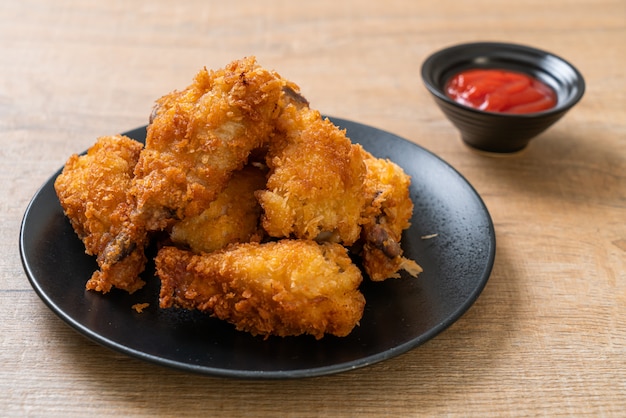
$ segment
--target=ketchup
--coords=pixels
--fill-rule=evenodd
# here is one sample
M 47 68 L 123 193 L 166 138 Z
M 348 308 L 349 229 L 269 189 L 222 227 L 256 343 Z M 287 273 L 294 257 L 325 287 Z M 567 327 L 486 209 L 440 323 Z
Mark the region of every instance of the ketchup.
M 532 113 L 550 109 L 556 105 L 556 94 L 549 86 L 530 76 L 522 73 L 498 69 L 472 69 L 458 73 L 449 80 L 445 89 L 447 95 L 458 103 L 481 110 L 492 112 L 515 113 Z

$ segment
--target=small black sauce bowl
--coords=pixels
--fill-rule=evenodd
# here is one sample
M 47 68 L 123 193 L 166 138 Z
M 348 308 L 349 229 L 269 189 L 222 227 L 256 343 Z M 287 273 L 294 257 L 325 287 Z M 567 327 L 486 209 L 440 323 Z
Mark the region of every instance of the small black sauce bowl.
M 556 55 L 531 47 L 507 43 L 487 42 L 479 42 L 456 45 L 436 52 L 424 61 L 421 71 L 423 82 L 443 112 L 459 131 L 464 142 L 472 147 L 483 151 L 499 153 L 512 153 L 524 149 L 532 138 L 544 131 L 558 120 L 582 98 L 585 88 L 585 82 L 579 71 L 569 63 Z M 474 68 L 494 68 L 525 73 L 536 78 L 551 87 L 557 95 L 557 104 L 553 108 L 540 112 L 524 114 L 497 113 L 478 110 L 458 103 L 445 94 L 445 85 L 450 78 L 460 72 Z

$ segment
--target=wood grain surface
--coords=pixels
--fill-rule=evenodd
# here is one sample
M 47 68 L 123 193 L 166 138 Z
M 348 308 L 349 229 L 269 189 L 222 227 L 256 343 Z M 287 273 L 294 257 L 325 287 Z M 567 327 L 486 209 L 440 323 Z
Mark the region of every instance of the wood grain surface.
M 506 2 L 483 0 L 387 1 L 164 1 L 8 0 L 0 4 L 0 406 L 0 416 L 480 416 L 624 416 L 626 409 L 626 52 L 626 3 L 622 0 L 569 0 Z M 21 264 L 18 243 L 21 219 L 33 194 L 72 154 L 88 148 L 97 136 L 121 132 L 146 124 L 154 100 L 169 91 L 185 87 L 200 67 L 217 68 L 246 55 L 256 55 L 261 64 L 298 83 L 313 106 L 330 115 L 362 122 L 401 135 L 437 154 L 464 175 L 483 198 L 493 218 L 497 237 L 497 256 L 491 279 L 475 305 L 457 322 L 431 341 L 398 357 L 357 370 L 325 377 L 279 381 L 249 381 L 193 375 L 142 362 L 96 345 L 68 327 L 46 307 L 31 288 Z M 429 96 L 420 79 L 420 65 L 429 54 L 451 44 L 480 40 L 507 41 L 543 48 L 571 61 L 584 75 L 588 86 L 584 98 L 563 120 L 535 139 L 523 153 L 503 158 L 486 157 L 467 148 Z

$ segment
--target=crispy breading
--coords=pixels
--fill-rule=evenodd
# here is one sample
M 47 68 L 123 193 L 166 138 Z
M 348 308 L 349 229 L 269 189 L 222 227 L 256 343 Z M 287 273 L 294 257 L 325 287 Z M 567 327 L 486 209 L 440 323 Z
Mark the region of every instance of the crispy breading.
M 420 266 L 412 260 L 405 258 L 400 243 L 402 232 L 409 227 L 414 206 L 409 194 L 410 178 L 398 165 L 387 159 L 376 158 L 369 153 L 363 150 L 363 156 L 367 171 L 364 187 L 367 202 L 364 212 L 364 220 L 362 232 L 363 246 L 362 254 L 363 258 L 363 267 L 370 278 L 374 281 L 380 281 L 390 278 L 400 277 L 399 270 L 405 270 L 413 276 L 417 276 L 422 270 Z
M 359 238 L 361 210 L 364 204 L 363 183 L 365 176 L 365 168 L 360 151 L 360 146 L 352 144 L 346 134 L 318 112 L 309 108 L 305 101 L 291 99 L 286 105 L 277 121 L 278 135 L 270 142 L 267 163 L 270 173 L 265 190 L 258 192 L 257 196 L 264 210 L 262 222 L 264 228 L 272 237 L 292 237 L 306 239 L 318 239 L 350 245 Z M 288 99 L 294 97 L 292 89 L 286 89 Z
M 279 102 L 284 82 L 278 75 L 259 66 L 253 56 L 231 63 L 224 68 L 216 71 L 201 70 L 196 76 L 192 84 L 182 91 L 175 91 L 159 99 L 147 130 L 146 146 L 135 169 L 136 177 L 131 191 L 137 197 L 138 211 L 149 230 L 163 230 L 179 219 L 200 215 L 225 187 L 233 171 L 240 169 L 246 164 L 251 151 L 263 145 L 269 138 L 274 128 L 279 111 Z
M 155 260 L 158 275 L 161 279 L 160 307 L 178 307 L 208 312 L 235 325 L 236 329 L 263 336 L 291 336 L 309 334 L 320 340 L 325 334 L 345 336 L 358 324 L 363 312 L 365 300 L 358 288 L 362 280 L 361 272 L 352 262 L 343 246 L 329 243 L 321 244 L 306 240 L 284 240 L 276 242 L 235 244 L 214 253 L 198 255 L 172 247 L 165 247 L 160 250 Z
M 69 219 L 75 231 L 84 243 L 87 254 L 96 256 L 100 270 L 95 272 L 87 283 L 86 288 L 106 293 L 115 287 L 132 293 L 143 286 L 144 282 L 139 276 L 144 268 L 146 260 L 144 250 L 147 241 L 145 230 L 131 222 L 131 214 L 135 204 L 127 193 L 130 186 L 134 168 L 143 145 L 125 136 L 118 135 L 99 138 L 85 155 L 72 155 L 66 163 L 62 172 L 57 178 L 54 186 L 64 212 Z
M 364 271 L 374 282 L 400 276 L 401 269 L 416 277 L 422 268 L 404 255 L 399 241 L 413 214 L 413 204 L 409 194 L 410 178 L 400 167 L 388 160 L 376 158 L 346 137 L 346 133 L 311 107 L 297 85 L 261 67 L 253 57 L 235 61 L 218 71 L 201 70 L 186 89 L 170 93 L 157 101 L 147 129 L 146 147 L 124 136 L 101 137 L 85 156 L 72 156 L 54 184 L 62 207 L 89 254 L 96 255 L 99 267 L 85 287 L 105 293 L 116 287 L 132 293 L 145 284 L 140 277 L 146 262 L 144 250 L 150 239 L 158 237 L 160 249 L 155 259 L 156 274 L 161 281 L 160 308 L 176 307 L 204 311 L 233 324 L 237 329 L 265 337 L 310 334 L 318 340 L 327 334 L 345 337 L 356 327 L 363 313 L 365 300 L 359 289 Z M 348 254 L 348 248 L 361 255 L 362 265 L 356 266 Z
M 208 208 L 199 215 L 186 218 L 174 225 L 171 231 L 171 238 L 174 243 L 187 246 L 194 252 L 211 252 L 222 248 L 229 244 L 239 242 L 260 241 L 263 236 L 263 231 L 260 225 L 261 208 L 253 193 L 265 187 L 265 171 L 253 165 L 248 165 L 239 171 L 235 172 L 225 188 L 218 196 L 216 200 L 210 203 Z

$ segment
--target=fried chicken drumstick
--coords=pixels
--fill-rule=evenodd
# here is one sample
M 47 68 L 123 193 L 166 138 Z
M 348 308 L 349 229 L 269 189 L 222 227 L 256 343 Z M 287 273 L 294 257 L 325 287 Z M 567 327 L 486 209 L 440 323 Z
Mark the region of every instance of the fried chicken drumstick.
M 284 83 L 278 75 L 259 66 L 254 57 L 233 62 L 222 69 L 215 71 L 202 70 L 196 76 L 192 84 L 182 91 L 175 91 L 158 100 L 147 130 L 146 145 L 135 170 L 135 178 L 132 190 L 137 199 L 137 212 L 149 231 L 165 229 L 178 220 L 197 215 L 204 211 L 225 187 L 233 171 L 240 169 L 245 165 L 251 151 L 263 145 L 271 136 L 279 110 L 278 103 Z
M 146 260 L 144 253 L 144 248 L 147 242 L 146 232 L 131 221 L 131 213 L 134 208 L 134 202 L 127 192 L 130 186 L 134 168 L 142 148 L 142 144 L 127 137 L 119 135 L 99 138 L 85 155 L 72 155 L 66 163 L 62 173 L 57 177 L 54 186 L 64 212 L 69 219 L 75 231 L 84 243 L 87 254 L 96 255 L 100 270 L 94 273 L 85 286 L 89 289 L 107 293 L 114 287 L 133 293 L 145 284 L 138 275 L 143 271 Z
M 363 312 L 365 301 L 358 288 L 362 280 L 361 272 L 351 261 L 345 248 L 338 244 L 321 244 L 306 240 L 284 240 L 276 242 L 236 244 L 217 252 L 198 255 L 172 247 L 165 247 L 160 250 L 155 260 L 158 275 L 161 280 L 160 304 L 161 308 L 176 307 L 204 311 L 235 325 L 236 329 L 267 337 L 271 335 L 290 336 L 309 334 L 320 340 L 325 334 L 345 336 L 358 324 Z
M 54 184 L 63 209 L 88 253 L 96 256 L 99 268 L 87 282 L 86 288 L 106 293 L 115 287 L 132 293 L 145 285 L 140 276 L 146 264 L 145 249 L 150 239 L 162 239 L 155 261 L 156 273 L 161 282 L 159 306 L 201 310 L 233 324 L 237 329 L 265 337 L 309 334 L 320 340 L 324 335 L 347 336 L 360 321 L 366 300 L 359 290 L 364 271 L 374 282 L 400 276 L 401 269 L 416 277 L 422 268 L 404 256 L 399 241 L 412 216 L 413 204 L 409 195 L 410 177 L 397 165 L 388 160 L 376 158 L 349 139 L 344 131 L 310 107 L 297 85 L 259 66 L 253 56 L 236 61 L 217 71 L 201 70 L 189 86 L 158 99 L 148 126 L 145 146 L 124 136 L 101 137 L 83 156 L 72 155 Z M 363 264 L 356 266 L 347 252 L 358 249 Z
M 315 239 L 352 245 L 359 237 L 361 212 L 365 202 L 363 191 L 363 181 L 365 177 L 365 168 L 360 151 L 360 146 L 352 144 L 343 131 L 326 119 L 316 110 L 310 109 L 307 103 L 292 88 L 285 88 L 286 105 L 277 121 L 277 135 L 269 145 L 267 164 L 270 169 L 266 190 L 256 193 L 264 211 L 262 223 L 269 235 L 275 237 L 292 237 L 304 239 Z
M 218 196 L 216 200 L 210 203 L 208 208 L 199 215 L 186 218 L 173 225 L 170 236 L 173 242 L 179 245 L 189 247 L 194 253 L 211 252 L 222 248 L 231 243 L 256 241 L 260 241 L 264 234 L 259 223 L 261 208 L 254 195 L 255 191 L 265 188 L 265 171 L 252 165 L 248 165 L 241 170 L 234 173 L 226 187 Z
M 363 155 L 367 171 L 364 187 L 366 199 L 366 205 L 364 211 L 364 221 L 362 229 L 363 256 L 363 267 L 372 281 L 380 281 L 390 278 L 399 278 L 399 270 L 405 270 L 413 276 L 417 276 L 422 270 L 418 264 L 404 256 L 400 243 L 402 232 L 409 227 L 414 206 L 409 195 L 410 177 L 397 165 L 389 160 L 376 158 L 369 153 L 363 150 Z

